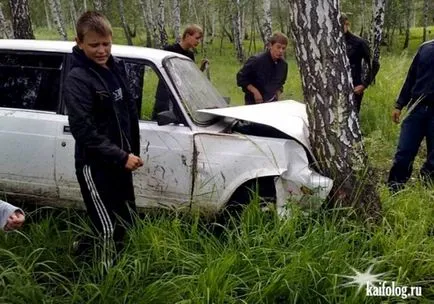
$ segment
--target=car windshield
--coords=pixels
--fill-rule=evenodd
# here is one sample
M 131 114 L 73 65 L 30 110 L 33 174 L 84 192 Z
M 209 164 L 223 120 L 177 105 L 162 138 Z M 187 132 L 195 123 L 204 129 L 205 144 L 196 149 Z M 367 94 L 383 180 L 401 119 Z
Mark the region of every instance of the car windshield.
M 205 76 L 198 68 L 195 63 L 190 60 L 173 57 L 165 61 L 165 66 L 172 80 L 180 95 L 181 99 L 189 114 L 194 122 L 203 125 L 211 124 L 215 117 L 215 116 L 208 114 L 199 112 L 196 110 L 205 109 L 220 108 L 227 107 L 227 104 L 225 100 Z

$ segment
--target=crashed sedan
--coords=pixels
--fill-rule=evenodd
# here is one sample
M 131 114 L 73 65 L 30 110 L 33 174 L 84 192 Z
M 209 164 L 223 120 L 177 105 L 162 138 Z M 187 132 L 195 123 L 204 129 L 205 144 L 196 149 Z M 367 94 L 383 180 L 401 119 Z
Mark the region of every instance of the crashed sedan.
M 271 198 L 276 204 L 279 213 L 284 214 L 288 202 L 300 203 L 319 206 L 331 190 L 332 180 L 319 174 L 316 170 L 308 139 L 308 126 L 305 106 L 295 101 L 284 101 L 254 105 L 229 107 L 226 101 L 191 60 L 181 55 L 160 50 L 129 46 L 113 45 L 111 53 L 125 61 L 129 85 L 140 114 L 141 156 L 145 165 L 134 173 L 136 201 L 138 207 L 185 207 L 216 212 L 231 203 L 244 192 L 253 187 L 259 190 L 259 195 Z M 74 166 L 74 140 L 70 132 L 66 110 L 62 97 L 63 80 L 70 68 L 70 59 L 73 42 L 0 40 L 0 193 L 5 196 L 41 201 L 47 204 L 76 207 L 83 206 Z M 154 108 L 157 99 L 167 105 L 167 110 L 157 113 Z

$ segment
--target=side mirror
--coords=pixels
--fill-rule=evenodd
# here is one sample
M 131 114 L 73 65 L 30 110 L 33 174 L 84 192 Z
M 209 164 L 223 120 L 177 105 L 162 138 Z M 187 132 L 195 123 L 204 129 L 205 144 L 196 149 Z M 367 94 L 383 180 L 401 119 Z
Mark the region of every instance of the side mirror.
M 171 111 L 163 111 L 157 114 L 157 124 L 161 126 L 163 125 L 167 125 L 172 123 L 174 124 L 178 124 L 180 123 L 178 119 L 175 114 Z

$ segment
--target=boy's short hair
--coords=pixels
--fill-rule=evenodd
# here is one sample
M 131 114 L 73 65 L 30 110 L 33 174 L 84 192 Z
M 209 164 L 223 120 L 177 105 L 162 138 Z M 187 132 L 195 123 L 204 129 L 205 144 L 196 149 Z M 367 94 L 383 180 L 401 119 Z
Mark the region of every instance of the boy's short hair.
M 202 38 L 203 34 L 203 30 L 199 25 L 195 24 L 189 24 L 185 29 L 182 35 L 182 39 L 185 39 L 186 36 L 189 35 L 191 36 L 197 33 L 199 33 L 201 36 Z
M 111 25 L 107 18 L 101 13 L 94 11 L 87 11 L 81 15 L 77 21 L 76 28 L 77 37 L 79 41 L 83 41 L 85 35 L 90 31 L 92 31 L 103 36 L 112 36 L 112 30 Z
M 269 45 L 274 45 L 275 43 L 279 43 L 284 45 L 288 45 L 288 37 L 284 34 L 280 32 L 274 32 L 272 36 L 269 39 Z
M 340 16 L 340 20 L 341 24 L 344 24 L 346 20 L 347 22 L 349 19 L 348 17 L 345 13 L 341 13 Z

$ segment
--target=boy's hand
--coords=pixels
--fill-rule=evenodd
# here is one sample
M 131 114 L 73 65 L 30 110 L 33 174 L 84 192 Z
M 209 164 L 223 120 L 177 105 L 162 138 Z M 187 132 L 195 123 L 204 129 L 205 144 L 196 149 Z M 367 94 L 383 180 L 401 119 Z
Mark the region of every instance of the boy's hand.
M 4 228 L 5 231 L 10 231 L 21 227 L 23 224 L 25 220 L 25 215 L 20 211 L 18 210 L 8 217 L 7 222 Z
M 395 123 L 399 123 L 400 121 L 401 110 L 397 109 L 394 109 L 392 112 L 392 121 Z
M 142 166 L 144 165 L 143 160 L 139 157 L 135 156 L 135 155 L 131 153 L 128 155 L 128 159 L 125 165 L 125 168 L 129 170 L 133 171 L 137 169 Z

